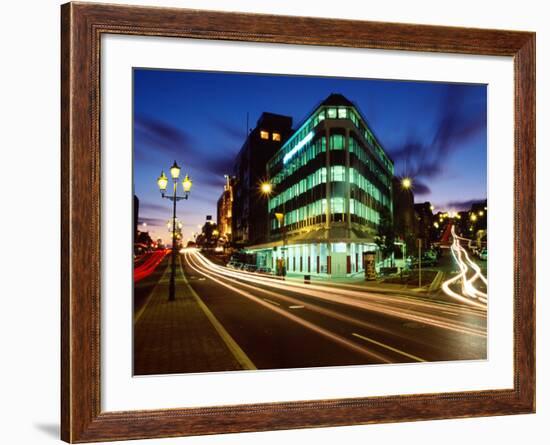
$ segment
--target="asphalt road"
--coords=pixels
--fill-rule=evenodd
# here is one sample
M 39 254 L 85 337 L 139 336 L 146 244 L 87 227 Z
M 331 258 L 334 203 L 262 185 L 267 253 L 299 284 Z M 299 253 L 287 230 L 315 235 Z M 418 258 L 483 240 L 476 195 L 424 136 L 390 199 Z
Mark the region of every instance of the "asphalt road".
M 215 317 L 258 369 L 272 369 L 411 362 L 486 359 L 486 311 L 458 303 L 440 302 L 408 295 L 378 293 L 362 289 L 360 285 L 348 286 L 344 284 L 306 284 L 281 280 L 226 268 L 212 263 L 196 251 L 190 250 L 183 255 L 183 267 L 189 283 Z

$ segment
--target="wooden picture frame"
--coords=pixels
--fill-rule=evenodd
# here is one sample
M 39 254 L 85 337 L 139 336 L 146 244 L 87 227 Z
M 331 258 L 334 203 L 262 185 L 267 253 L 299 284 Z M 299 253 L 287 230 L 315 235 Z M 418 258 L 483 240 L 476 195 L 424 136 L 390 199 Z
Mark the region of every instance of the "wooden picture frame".
M 62 6 L 61 89 L 62 202 L 61 351 L 61 438 L 68 442 L 86 442 L 329 426 L 530 413 L 535 412 L 535 33 L 296 17 L 83 3 L 69 3 Z M 514 290 L 514 389 L 324 400 L 125 412 L 102 412 L 100 402 L 100 281 L 100 39 L 103 34 L 119 34 L 345 47 L 506 56 L 514 57 L 515 91 Z

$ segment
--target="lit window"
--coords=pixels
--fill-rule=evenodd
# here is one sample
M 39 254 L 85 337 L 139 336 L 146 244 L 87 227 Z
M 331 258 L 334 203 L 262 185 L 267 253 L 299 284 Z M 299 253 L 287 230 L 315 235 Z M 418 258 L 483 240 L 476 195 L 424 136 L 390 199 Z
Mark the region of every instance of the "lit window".
M 328 117 L 329 119 L 333 119 L 337 117 L 337 112 L 336 108 L 329 108 L 327 111 Z
M 265 139 L 265 140 L 269 139 L 269 132 L 262 130 L 261 129 L 260 134 L 261 139 Z
M 338 111 L 338 118 L 341 119 L 345 119 L 347 116 L 347 109 L 345 108 L 339 108 Z
M 332 181 L 337 182 L 346 180 L 345 179 L 345 167 L 343 166 L 332 166 L 331 169 Z
M 281 137 L 280 133 L 278 133 L 274 132 L 273 134 L 272 132 L 272 140 L 275 141 L 281 141 Z

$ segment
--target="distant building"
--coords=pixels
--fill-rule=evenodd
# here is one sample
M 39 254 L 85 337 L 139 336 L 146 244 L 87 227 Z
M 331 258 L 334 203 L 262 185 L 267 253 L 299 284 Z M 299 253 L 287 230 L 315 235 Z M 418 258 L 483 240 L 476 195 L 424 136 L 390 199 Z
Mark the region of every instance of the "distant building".
M 434 218 L 433 212 L 433 208 L 430 202 L 425 202 L 423 203 L 419 203 L 414 205 L 414 209 L 416 214 L 417 224 L 417 234 L 418 238 L 422 240 L 423 247 L 428 248 L 432 239 L 433 228 Z
M 417 230 L 416 217 L 414 203 L 414 196 L 412 188 L 403 188 L 401 178 L 394 177 L 392 181 L 393 222 L 396 238 L 405 243 L 409 252 L 414 246 Z
M 266 180 L 267 176 L 266 166 L 270 158 L 277 152 L 292 133 L 292 117 L 263 112 L 258 121 L 255 128 L 251 130 L 236 159 L 234 171 L 232 223 L 232 242 L 237 246 L 244 246 L 267 241 L 267 204 L 266 197 L 258 193 L 261 182 Z
M 134 236 L 134 242 L 137 240 L 138 236 L 139 210 L 139 200 L 138 198 L 134 193 L 133 198 L 133 216 Z
M 217 203 L 217 224 L 220 235 L 220 239 L 228 243 L 232 241 L 232 222 L 233 200 L 233 189 L 235 180 L 233 176 L 225 175 L 226 182 L 224 186 L 224 189 Z
M 358 109 L 351 101 L 339 94 L 331 94 L 314 110 L 269 161 L 268 170 L 273 189 L 269 204 L 270 230 L 270 242 L 249 249 L 257 254 L 259 264 L 278 270 L 283 264 L 286 271 L 308 274 L 343 276 L 363 271 L 363 252 L 376 250 L 375 240 L 381 212 L 385 210 L 392 215 L 391 186 L 394 166 Z

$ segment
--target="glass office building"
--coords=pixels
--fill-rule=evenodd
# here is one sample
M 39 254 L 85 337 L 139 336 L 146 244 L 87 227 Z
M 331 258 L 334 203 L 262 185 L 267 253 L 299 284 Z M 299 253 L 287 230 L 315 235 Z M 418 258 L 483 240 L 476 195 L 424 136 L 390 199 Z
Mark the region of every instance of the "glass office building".
M 260 246 L 252 246 L 251 250 L 257 255 L 259 265 L 275 268 L 282 263 L 288 272 L 338 276 L 347 276 L 363 271 L 363 253 L 376 250 L 375 239 L 382 209 L 386 208 L 391 215 L 392 205 L 391 188 L 394 166 L 358 109 L 344 95 L 332 94 L 318 106 L 268 162 L 268 174 L 274 189 L 266 205 L 269 216 L 269 242 Z

